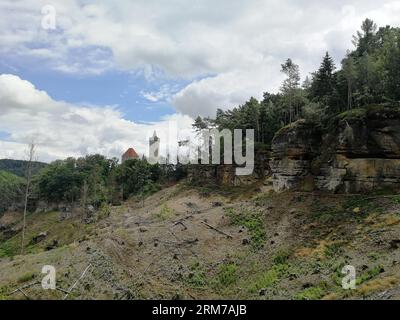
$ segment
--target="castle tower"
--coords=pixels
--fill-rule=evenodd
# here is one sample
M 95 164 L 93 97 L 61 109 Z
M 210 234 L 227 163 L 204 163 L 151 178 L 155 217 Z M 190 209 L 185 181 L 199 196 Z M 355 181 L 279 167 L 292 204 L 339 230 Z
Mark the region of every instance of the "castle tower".
M 149 140 L 149 158 L 151 158 L 155 160 L 157 162 L 159 157 L 160 143 L 160 139 L 157 135 L 155 130 L 153 134 L 153 135 Z

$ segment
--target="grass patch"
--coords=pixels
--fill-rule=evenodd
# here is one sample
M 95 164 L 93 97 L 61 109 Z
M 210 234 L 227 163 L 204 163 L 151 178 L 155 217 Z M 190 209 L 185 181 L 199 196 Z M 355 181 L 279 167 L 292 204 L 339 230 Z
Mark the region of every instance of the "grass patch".
M 343 206 L 345 210 L 351 211 L 355 209 L 356 208 L 360 208 L 362 212 L 367 214 L 372 213 L 382 213 L 384 209 L 381 205 L 368 198 L 369 197 L 355 196 L 357 197 L 352 197 L 348 199 L 347 200 L 344 204 Z
M 260 207 L 264 207 L 268 206 L 271 202 L 271 195 L 269 194 L 259 194 L 261 195 L 257 195 L 253 200 L 255 206 Z
M 270 269 L 258 275 L 255 280 L 251 283 L 249 287 L 249 291 L 254 294 L 254 293 L 258 293 L 261 289 L 266 289 L 274 285 L 279 282 L 280 279 L 287 275 L 289 269 L 289 265 L 287 264 L 277 264 L 279 265 L 275 265 Z
M 203 287 L 207 286 L 209 281 L 208 280 L 207 275 L 205 271 L 203 266 L 198 262 L 194 263 L 189 267 L 190 271 L 186 279 L 186 282 L 191 286 L 196 288 Z
M 346 199 L 342 205 L 338 205 L 335 207 L 329 207 L 324 204 L 318 203 L 314 204 L 313 209 L 313 213 L 312 218 L 318 222 L 326 224 L 343 223 L 347 221 L 362 222 L 368 215 L 372 213 L 377 214 L 381 214 L 385 212 L 385 207 L 377 201 L 372 200 L 367 197 L 361 196 L 355 196 Z
M 344 120 L 350 120 L 363 119 L 365 118 L 367 114 L 367 110 L 364 108 L 356 108 L 358 109 L 354 109 L 341 113 L 338 117 L 339 119 Z
M 35 278 L 35 274 L 31 272 L 29 273 L 27 273 L 21 276 L 17 279 L 18 283 L 20 283 L 20 284 L 28 282 L 34 279 Z
M 273 260 L 275 265 L 282 265 L 287 263 L 291 256 L 293 252 L 292 250 L 288 249 L 282 249 L 278 251 Z
M 6 241 L 0 244 L 0 258 L 11 257 L 12 257 L 18 254 L 17 252 L 18 248 L 14 247 L 10 241 Z M 19 249 L 20 251 L 20 246 Z
M 342 243 L 340 242 L 334 242 L 334 243 L 327 245 L 325 248 L 324 254 L 326 258 L 334 258 L 338 256 L 343 253 Z
M 357 285 L 360 285 L 374 278 L 380 274 L 384 272 L 384 270 L 383 266 L 379 265 L 369 270 L 364 273 L 359 277 L 357 277 L 356 282 Z
M 308 258 L 315 257 L 319 259 L 324 259 L 336 257 L 341 253 L 342 253 L 341 242 L 337 242 L 324 240 L 320 240 L 315 242 L 316 247 L 302 247 L 298 248 L 295 252 L 296 257 L 303 258 Z
M 372 217 L 371 216 L 372 221 L 370 220 L 368 221 L 372 222 L 372 227 L 375 229 L 380 229 L 382 228 L 394 226 L 400 224 L 400 218 L 398 215 L 394 214 L 390 214 L 388 215 L 383 215 Z M 374 219 L 375 217 L 375 221 Z
M 364 294 L 370 291 L 374 291 L 377 284 L 381 285 L 380 281 L 374 280 L 373 279 L 380 274 L 384 272 L 383 266 L 379 265 L 368 270 L 360 275 L 356 280 L 357 291 L 353 292 L 345 291 L 347 292 L 343 295 L 348 297 L 354 295 L 355 293 Z M 341 288 L 342 284 L 342 280 L 345 275 L 341 272 L 343 268 L 346 264 L 345 262 L 341 262 L 335 266 L 335 270 L 332 278 L 336 285 Z
M 205 197 L 210 197 L 211 195 L 215 196 L 216 195 L 231 199 L 232 200 L 236 200 L 240 198 L 247 199 L 251 198 L 258 193 L 262 183 L 258 182 L 251 185 L 239 186 L 229 186 L 210 184 L 212 185 L 203 185 L 193 184 L 189 187 L 196 189 L 200 195 L 200 196 Z
M 385 278 L 372 280 L 362 285 L 357 289 L 357 293 L 363 296 L 366 296 L 375 292 L 379 292 L 390 289 L 391 288 L 398 284 L 399 280 L 397 277 L 387 277 Z
M 397 196 L 393 198 L 393 202 L 396 204 L 400 204 L 400 196 Z
M 157 217 L 162 220 L 167 220 L 171 218 L 175 215 L 175 211 L 171 208 L 164 204 L 161 209 L 157 214 Z
M 80 217 L 73 218 L 60 221 L 60 212 L 48 212 L 46 213 L 32 213 L 27 216 L 27 224 L 25 241 L 24 254 L 32 254 L 44 251 L 47 246 L 53 242 L 53 240 L 57 240 L 60 246 L 66 245 L 70 244 L 86 235 L 91 234 L 94 230 L 92 226 L 81 223 Z M 21 231 L 12 237 L 0 243 L 0 258 L 8 257 L 12 257 L 20 254 L 21 250 Z M 32 244 L 30 240 L 42 232 L 48 232 L 48 237 L 37 244 Z
M 10 296 L 7 293 L 10 291 L 8 287 L 3 287 L 5 286 L 1 287 L 0 288 L 0 301 L 10 300 Z
M 380 257 L 381 257 L 379 253 L 373 252 L 374 253 L 370 253 L 368 256 L 368 258 L 372 260 L 372 261 L 376 261 L 380 259 Z
M 252 248 L 256 250 L 262 249 L 266 240 L 266 235 L 263 218 L 260 212 L 238 211 L 230 208 L 226 209 L 226 213 L 230 220 L 233 225 L 242 226 L 247 228 L 250 234 L 251 238 L 250 240 Z
M 345 221 L 352 217 L 349 213 L 345 211 L 338 208 L 330 208 L 320 207 L 319 206 L 318 211 L 314 211 L 312 218 L 318 222 L 318 223 L 329 224 Z
M 230 263 L 228 264 L 224 264 L 219 267 L 217 279 L 218 279 L 218 285 L 223 286 L 228 286 L 233 284 L 237 282 L 238 278 L 238 269 L 236 264 L 234 263 Z
M 326 295 L 327 291 L 327 285 L 328 284 L 324 283 L 319 284 L 319 285 L 304 289 L 304 290 L 296 294 L 295 297 L 296 300 L 320 300 Z

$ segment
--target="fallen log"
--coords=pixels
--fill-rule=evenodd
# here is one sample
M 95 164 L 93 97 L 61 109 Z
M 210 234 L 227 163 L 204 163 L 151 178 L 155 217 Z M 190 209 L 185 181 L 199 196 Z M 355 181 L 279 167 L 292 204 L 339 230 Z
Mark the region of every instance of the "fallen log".
M 220 230 L 217 228 L 203 221 L 201 223 L 205 225 L 209 228 L 223 235 L 224 235 L 230 239 L 233 239 L 233 236 L 221 230 Z

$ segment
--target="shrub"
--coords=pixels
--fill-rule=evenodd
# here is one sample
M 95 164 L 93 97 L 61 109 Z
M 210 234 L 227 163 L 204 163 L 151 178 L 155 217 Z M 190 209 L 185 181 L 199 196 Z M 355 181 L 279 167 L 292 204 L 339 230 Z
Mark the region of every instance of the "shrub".
M 321 283 L 320 285 L 308 288 L 305 289 L 297 294 L 296 294 L 295 298 L 298 300 L 319 300 L 323 298 L 326 295 L 327 287 L 325 283 Z
M 286 264 L 289 259 L 292 253 L 292 251 L 288 249 L 283 249 L 279 251 L 278 252 L 274 258 L 274 263 L 279 265 L 280 264 Z
M 264 272 L 257 276 L 255 281 L 250 285 L 250 292 L 255 293 L 262 289 L 265 289 L 270 287 L 277 283 L 278 281 L 286 275 L 289 269 L 289 265 L 285 264 L 278 264 L 280 265 L 275 265 L 270 269 L 265 272 Z
M 33 280 L 35 278 L 35 274 L 33 273 L 27 273 L 18 278 L 18 283 L 23 283 Z
M 233 263 L 228 263 L 230 264 L 224 264 L 220 266 L 218 273 L 218 280 L 219 284 L 223 286 L 227 286 L 236 283 L 237 279 L 237 265 Z
M 167 204 L 164 204 L 161 209 L 159 213 L 158 212 L 157 217 L 161 219 L 162 220 L 166 220 L 172 218 L 174 215 L 174 210 L 166 205 Z
M 208 281 L 206 273 L 204 269 L 201 265 L 200 263 L 196 262 L 190 266 L 190 271 L 191 271 L 186 279 L 189 285 L 196 287 L 203 287 L 207 285 Z
M 263 220 L 260 212 L 251 212 L 247 211 L 243 212 L 237 212 L 231 209 L 226 210 L 227 214 L 230 219 L 232 224 L 235 225 L 243 226 L 247 228 L 251 236 L 251 244 L 253 249 L 257 250 L 261 249 L 264 245 L 266 238 L 266 234 Z

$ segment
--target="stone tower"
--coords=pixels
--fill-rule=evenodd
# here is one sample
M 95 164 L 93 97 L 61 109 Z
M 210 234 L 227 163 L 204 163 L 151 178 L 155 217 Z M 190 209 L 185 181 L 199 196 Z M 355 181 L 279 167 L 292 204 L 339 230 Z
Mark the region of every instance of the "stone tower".
M 154 131 L 153 135 L 149 140 L 149 158 L 157 159 L 156 160 L 157 162 L 159 157 L 160 143 L 160 139 L 157 135 L 156 131 Z

